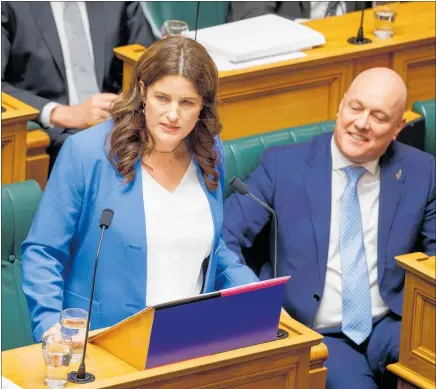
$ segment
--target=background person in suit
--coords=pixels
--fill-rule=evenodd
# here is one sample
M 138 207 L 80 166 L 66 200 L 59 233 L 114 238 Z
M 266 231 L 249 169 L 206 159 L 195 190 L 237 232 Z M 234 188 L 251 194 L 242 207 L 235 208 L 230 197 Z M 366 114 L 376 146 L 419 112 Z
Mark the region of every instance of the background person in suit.
M 403 117 L 408 92 L 402 80 L 392 69 L 374 68 L 361 73 L 353 82 L 340 104 L 334 133 L 319 136 L 307 143 L 271 148 L 265 152 L 261 163 L 247 180 L 251 192 L 274 209 L 278 213 L 279 225 L 278 276 L 291 275 L 283 306 L 291 316 L 325 335 L 324 341 L 329 350 L 327 388 L 334 389 L 350 388 L 351 381 L 353 389 L 396 388 L 394 379 L 384 367 L 398 359 L 404 283 L 404 272 L 395 262 L 394 256 L 416 251 L 436 252 L 435 161 L 433 156 L 394 140 L 405 124 Z M 271 214 L 249 197 L 234 194 L 225 203 L 223 234 L 227 246 L 243 259 L 241 250 L 252 246 L 254 239 L 269 220 Z M 270 262 L 261 264 L 260 279 L 272 278 Z
M 230 3 L 229 17 L 229 21 L 235 21 L 272 13 L 288 18 L 292 20 L 297 19 L 317 19 L 329 16 L 340 15 L 362 9 L 362 7 L 367 8 L 371 2 L 347 1 L 281 1 L 277 2 L 269 1 L 234 1 Z
M 51 139 L 51 144 L 48 150 L 51 158 L 50 169 L 65 139 L 71 134 L 91 126 L 98 121 L 107 119 L 109 106 L 116 98 L 122 84 L 122 62 L 115 57 L 113 49 L 118 46 L 136 43 L 148 46 L 154 41 L 154 37 L 141 9 L 138 2 L 1 2 L 2 44 L 2 90 L 16 98 L 40 110 L 38 122 L 48 133 Z
M 149 48 L 136 64 L 128 92 L 117 100 L 110 112 L 112 119 L 71 137 L 66 141 L 55 164 L 28 236 L 22 245 L 23 290 L 27 298 L 34 339 L 40 341 L 46 330 L 59 331 L 59 314 L 64 307 L 88 308 L 96 246 L 100 234 L 99 219 L 103 208 L 114 209 L 115 215 L 102 247 L 95 292 L 95 309 L 92 313 L 91 329 L 110 326 L 147 306 L 259 280 L 252 271 L 240 262 L 237 256 L 226 247 L 221 237 L 224 171 L 223 147 L 218 135 L 221 129 L 216 108 L 218 70 L 203 46 L 188 38 L 174 36 L 158 41 Z

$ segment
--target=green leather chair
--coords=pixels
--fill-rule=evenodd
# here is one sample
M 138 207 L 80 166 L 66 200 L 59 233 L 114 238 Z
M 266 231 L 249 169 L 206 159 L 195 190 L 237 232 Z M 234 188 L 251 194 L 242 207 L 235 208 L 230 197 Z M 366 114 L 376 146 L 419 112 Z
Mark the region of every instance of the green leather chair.
M 224 147 L 226 159 L 226 182 L 224 194 L 226 199 L 232 192 L 227 184 L 233 177 L 237 176 L 244 180 L 256 168 L 260 161 L 263 152 L 268 148 L 273 146 L 297 143 L 308 141 L 314 136 L 334 131 L 335 121 L 327 121 L 270 132 L 232 140 L 224 142 Z
M 196 18 L 197 2 L 189 1 L 160 1 L 146 2 L 142 1 L 141 4 L 144 12 L 149 22 L 156 37 L 161 37 L 160 31 L 164 21 L 169 20 L 182 20 L 187 22 L 190 30 L 195 30 L 195 22 Z M 216 1 L 204 2 L 200 2 L 199 19 L 199 29 L 226 23 L 229 6 L 229 1 Z
M 27 303 L 21 288 L 21 256 L 20 245 L 27 235 L 39 203 L 42 192 L 36 181 L 31 180 L 2 186 L 1 206 L 1 237 L 2 241 L 1 256 L 1 279 L 2 287 L 1 302 L 2 320 L 1 324 L 2 336 L 1 347 L 2 351 L 35 343 L 33 342 Z
M 412 110 L 417 113 L 424 117 L 425 121 L 425 143 L 424 150 L 429 153 L 436 157 L 436 122 L 435 118 L 436 114 L 436 102 L 435 98 L 430 100 L 422 101 L 418 101 L 413 104 Z

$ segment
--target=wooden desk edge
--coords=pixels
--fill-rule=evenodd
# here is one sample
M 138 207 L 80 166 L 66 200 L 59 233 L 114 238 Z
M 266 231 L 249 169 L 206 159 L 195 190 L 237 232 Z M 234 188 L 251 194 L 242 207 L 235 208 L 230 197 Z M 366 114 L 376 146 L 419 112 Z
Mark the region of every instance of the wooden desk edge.
M 434 389 L 434 384 L 404 366 L 399 363 L 387 365 L 387 369 L 405 381 L 412 384 L 420 389 Z
M 1 113 L 1 118 L 2 122 L 11 123 L 17 121 L 30 120 L 36 118 L 40 112 L 38 110 L 9 95 L 2 91 L 1 97 L 2 101 L 2 107 L 4 103 L 6 107 L 8 106 L 12 108 Z
M 434 269 L 430 269 L 425 262 L 429 260 L 436 261 L 434 256 L 431 257 L 425 254 L 420 252 L 415 253 L 408 254 L 397 256 L 395 258 L 398 265 L 402 268 L 414 274 L 424 278 L 428 282 L 432 283 L 434 286 L 436 283 L 436 275 Z

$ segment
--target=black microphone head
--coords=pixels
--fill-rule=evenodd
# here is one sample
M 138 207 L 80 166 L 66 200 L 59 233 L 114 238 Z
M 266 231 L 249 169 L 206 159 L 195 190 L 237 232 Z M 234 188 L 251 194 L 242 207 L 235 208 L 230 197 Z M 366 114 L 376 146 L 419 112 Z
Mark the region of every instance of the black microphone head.
M 248 187 L 248 185 L 243 182 L 239 177 L 235 177 L 230 180 L 229 184 L 232 188 L 233 189 L 240 194 L 244 195 L 248 193 L 249 192 Z
M 113 218 L 114 212 L 114 211 L 110 209 L 104 209 L 102 212 L 100 220 L 100 228 L 105 227 L 107 230 L 110 226 Z

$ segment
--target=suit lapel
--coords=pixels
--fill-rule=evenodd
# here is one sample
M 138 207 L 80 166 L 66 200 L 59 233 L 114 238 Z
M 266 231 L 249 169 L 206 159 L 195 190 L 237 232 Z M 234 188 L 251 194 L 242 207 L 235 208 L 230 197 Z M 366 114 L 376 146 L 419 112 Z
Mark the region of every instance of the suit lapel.
M 402 193 L 406 176 L 406 171 L 401 162 L 402 157 L 396 152 L 396 144 L 394 141 L 390 146 L 385 154 L 380 161 L 380 167 L 381 171 L 380 176 L 379 214 L 377 248 L 378 246 L 378 280 L 382 279 L 386 258 L 386 249 L 389 236 L 394 217 L 397 211 L 398 206 Z
M 314 146 L 305 168 L 304 178 L 306 194 L 309 200 L 310 212 L 315 235 L 318 257 L 319 273 L 321 284 L 324 285 L 328 255 L 331 212 L 331 183 L 332 167 L 330 143 L 331 141 L 331 134 L 329 135 L 316 138 Z
M 66 85 L 66 74 L 61 45 L 51 7 L 49 2 L 28 2 L 29 6 L 44 40 L 48 48 Z
M 86 6 L 88 16 L 90 32 L 94 56 L 95 70 L 98 85 L 101 91 L 103 87 L 104 69 L 106 36 L 105 31 L 106 16 L 105 11 L 105 2 L 95 2 L 87 1 Z

